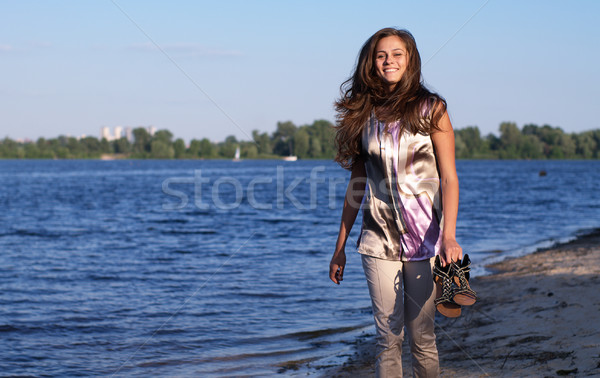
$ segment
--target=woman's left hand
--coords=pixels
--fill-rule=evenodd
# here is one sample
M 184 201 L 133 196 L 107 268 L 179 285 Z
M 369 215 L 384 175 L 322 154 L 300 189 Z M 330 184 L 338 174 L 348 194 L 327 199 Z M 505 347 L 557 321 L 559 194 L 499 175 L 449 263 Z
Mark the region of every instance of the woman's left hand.
M 442 249 L 443 253 L 440 255 L 442 262 L 442 266 L 446 266 L 448 264 L 452 262 L 456 262 L 462 260 L 463 255 L 461 246 L 457 242 L 455 239 L 445 239 L 442 243 Z

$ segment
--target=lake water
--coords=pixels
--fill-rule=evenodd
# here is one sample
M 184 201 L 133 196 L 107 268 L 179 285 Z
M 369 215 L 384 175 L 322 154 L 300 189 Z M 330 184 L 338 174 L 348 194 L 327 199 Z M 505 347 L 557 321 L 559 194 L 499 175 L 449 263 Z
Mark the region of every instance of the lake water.
M 348 173 L 329 161 L 30 161 L 0 161 L 0 353 L 0 372 L 10 375 L 61 376 L 90 375 L 115 376 L 182 376 L 305 375 L 320 374 L 320 368 L 339 363 L 351 352 L 354 339 L 372 325 L 370 302 L 355 244 L 359 226 L 355 226 L 348 242 L 348 264 L 342 285 L 336 286 L 328 280 L 328 265 L 335 242 Z M 457 161 L 461 192 L 457 239 L 479 268 L 486 261 L 511 254 L 525 253 L 600 225 L 600 161 Z

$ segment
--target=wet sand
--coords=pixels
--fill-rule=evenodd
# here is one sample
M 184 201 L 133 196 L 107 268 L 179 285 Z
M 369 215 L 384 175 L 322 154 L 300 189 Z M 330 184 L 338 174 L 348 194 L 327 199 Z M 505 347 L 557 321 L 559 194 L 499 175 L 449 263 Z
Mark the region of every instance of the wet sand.
M 436 330 L 442 377 L 586 376 L 600 376 L 600 228 L 571 242 L 562 244 L 521 257 L 510 259 L 488 266 L 495 274 L 473 278 L 471 285 L 478 294 L 478 301 L 472 306 L 463 308 L 462 316 L 451 320 L 436 313 Z M 356 341 L 356 353 L 343 366 L 324 372 L 324 376 L 345 377 L 368 377 L 374 375 L 374 340 L 372 334 Z M 411 376 L 408 348 L 405 341 L 404 366 L 405 376 Z

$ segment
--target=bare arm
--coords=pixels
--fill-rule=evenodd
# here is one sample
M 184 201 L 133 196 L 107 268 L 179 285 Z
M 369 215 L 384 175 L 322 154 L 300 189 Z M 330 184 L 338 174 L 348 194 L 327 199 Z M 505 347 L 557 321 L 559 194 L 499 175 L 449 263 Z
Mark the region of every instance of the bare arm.
M 339 284 L 343 279 L 343 274 L 346 262 L 345 247 L 347 239 L 358 214 L 364 196 L 366 183 L 366 171 L 363 161 L 357 161 L 353 166 L 351 177 L 346 192 L 342 214 L 340 228 L 334 253 L 330 263 L 329 276 L 334 283 Z
M 444 266 L 452 261 L 457 261 L 462 259 L 462 249 L 456 241 L 455 237 L 459 198 L 459 185 L 455 163 L 455 145 L 453 129 L 448 115 L 446 111 L 439 123 L 440 131 L 433 133 L 431 137 L 434 144 L 441 176 L 442 193 L 444 226 L 442 232 L 442 250 L 441 259 Z

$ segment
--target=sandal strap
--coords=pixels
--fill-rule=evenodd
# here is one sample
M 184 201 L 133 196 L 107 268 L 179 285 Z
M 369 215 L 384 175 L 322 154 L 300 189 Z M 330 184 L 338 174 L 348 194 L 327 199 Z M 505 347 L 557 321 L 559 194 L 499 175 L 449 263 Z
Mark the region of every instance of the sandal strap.
M 465 269 L 460 267 L 455 263 L 453 263 L 454 272 L 456 277 L 458 278 L 460 287 L 454 290 L 455 294 L 459 294 L 466 293 L 476 295 L 476 292 L 470 288 L 468 277 L 468 273 L 471 269 Z
M 454 265 L 454 269 L 456 273 L 457 276 L 464 276 L 468 282 L 469 278 L 471 269 L 470 266 L 471 264 L 467 254 L 465 256 L 462 261 L 459 265 L 459 262 L 453 263 Z M 462 265 L 465 261 L 467 265 Z M 463 285 L 463 283 L 461 280 L 461 285 Z
M 443 278 L 452 276 L 452 266 L 453 265 L 449 264 L 445 267 L 443 267 L 442 268 L 440 259 L 438 254 L 438 256 L 436 256 L 435 262 L 433 268 L 433 273 L 438 276 Z
M 447 302 L 454 303 L 453 299 L 452 281 L 449 276 L 450 275 L 446 275 L 442 282 L 442 293 L 440 297 L 434 300 L 434 302 L 436 305 L 443 302 Z

